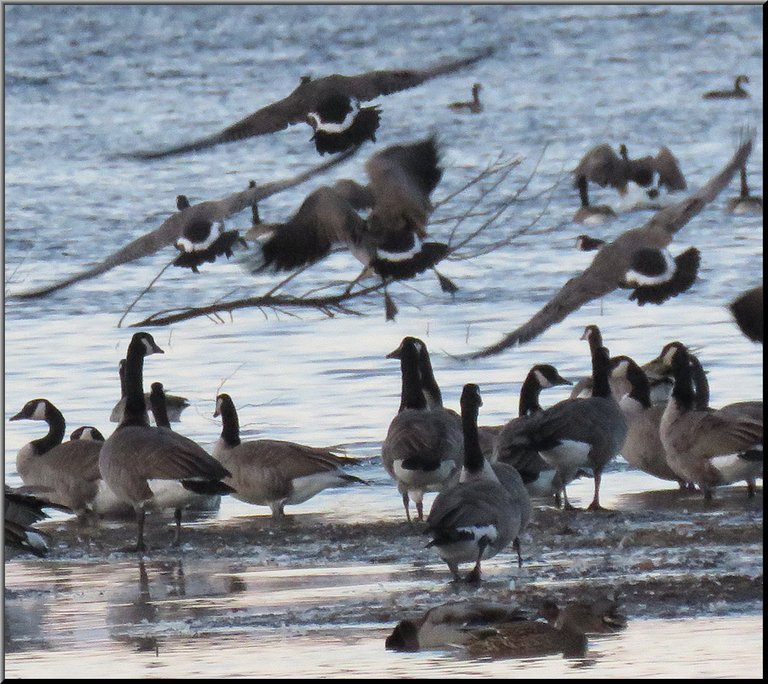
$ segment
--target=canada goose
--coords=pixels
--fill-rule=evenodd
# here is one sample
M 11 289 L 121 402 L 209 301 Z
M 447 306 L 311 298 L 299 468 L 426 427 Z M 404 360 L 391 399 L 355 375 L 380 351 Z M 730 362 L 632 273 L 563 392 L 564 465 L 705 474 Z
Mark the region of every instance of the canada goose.
M 674 260 L 674 272 L 668 273 L 671 259 L 666 253 L 666 248 L 671 242 L 676 232 L 684 226 L 724 189 L 751 152 L 752 138 L 742 144 L 724 168 L 697 192 L 685 199 L 658 211 L 645 225 L 625 232 L 599 250 L 588 268 L 580 274 L 570 279 L 550 301 L 528 321 L 494 344 L 473 353 L 458 355 L 459 359 L 472 359 L 493 355 L 513 346 L 528 342 L 588 302 L 604 296 L 621 286 L 628 285 L 635 288 L 630 298 L 641 304 L 648 302 L 659 303 L 688 289 L 695 280 L 699 259 L 698 249 L 689 249 Z M 667 273 L 667 281 L 643 286 L 638 278 L 633 286 L 630 282 L 631 271 L 647 271 L 649 276 L 653 271 Z
M 546 463 L 537 450 L 521 449 L 512 446 L 515 434 L 522 428 L 532 415 L 543 410 L 539 402 L 540 391 L 543 389 L 559 385 L 571 385 L 571 382 L 561 377 L 556 369 L 548 364 L 537 364 L 530 369 L 522 385 L 520 393 L 518 416 L 507 422 L 499 433 L 494 447 L 493 458 L 497 463 L 509 464 L 518 470 L 529 493 L 533 496 L 548 496 L 553 495 L 559 499 L 564 483 L 560 481 L 558 472 Z
M 411 522 L 409 503 L 412 498 L 415 502 L 418 520 L 423 520 L 423 497 L 425 492 L 441 490 L 450 483 L 455 483 L 458 479 L 463 459 L 463 434 L 460 420 L 456 420 L 456 413 L 437 405 L 429 409 L 420 379 L 419 362 L 420 349 L 417 338 L 405 337 L 398 351 L 401 367 L 401 400 L 397 415 L 391 421 L 382 446 L 381 457 L 384 468 L 395 482 L 401 495 L 407 518 Z
M 763 288 L 762 284 L 742 293 L 729 304 L 729 308 L 738 327 L 746 337 L 754 342 L 763 343 L 764 324 L 763 319 Z
M 762 214 L 763 208 L 763 203 L 762 196 L 751 195 L 748 187 L 746 171 L 746 165 L 743 165 L 740 170 L 740 194 L 735 197 L 728 198 L 726 208 L 728 212 L 736 214 L 745 214 L 749 213 L 758 214 Z
M 448 61 L 422 69 L 377 70 L 350 76 L 335 74 L 315 79 L 303 77 L 295 90 L 286 97 L 260 109 L 213 135 L 165 149 L 132 153 L 126 156 L 143 159 L 155 159 L 203 149 L 226 143 L 276 132 L 298 123 L 307 123 L 314 129 L 312 139 L 319 154 L 338 152 L 360 144 L 369 139 L 375 142 L 375 133 L 379 125 L 379 106 L 361 107 L 360 103 L 417 86 L 433 78 L 465 68 L 492 54 L 493 49 L 485 49 L 469 57 Z
M 8 485 L 4 487 L 4 547 L 6 560 L 22 553 L 28 552 L 40 557 L 46 555 L 48 548 L 48 544 L 44 535 L 32 527 L 37 522 L 49 517 L 44 509 L 51 508 L 69 513 L 73 511 L 65 506 L 53 503 L 38 495 L 11 489 Z
M 715 486 L 746 480 L 748 494 L 751 498 L 755 492 L 755 477 L 762 477 L 763 467 L 763 420 L 716 411 L 696 410 L 690 362 L 685 347 L 674 349 L 671 359 L 674 377 L 674 386 L 660 423 L 660 435 L 670 467 L 683 478 L 692 481 L 702 489 L 705 500 L 711 500 Z
M 322 260 L 337 246 L 346 247 L 363 264 L 364 272 L 371 270 L 383 279 L 407 279 L 435 266 L 448 252 L 448 245 L 438 242 L 427 242 L 427 224 L 432 208 L 430 196 L 442 177 L 438 146 L 434 136 L 411 144 L 391 146 L 373 155 L 365 164 L 370 183 L 367 188 L 360 185 L 356 201 L 360 202 L 362 193 L 369 193 L 373 203 L 365 220 L 347 198 L 352 196 L 353 180 L 341 188 L 323 186 L 312 192 L 288 221 L 282 224 L 262 224 L 249 230 L 245 237 L 255 240 L 255 250 L 239 254 L 239 262 L 251 273 L 292 270 Z M 458 288 L 438 274 L 442 288 Z
M 218 231 L 214 230 L 212 221 L 204 217 L 194 217 L 184 227 L 182 234 L 175 242 L 175 246 L 181 253 L 173 262 L 174 266 L 190 268 L 195 274 L 199 272 L 198 267 L 206 262 L 213 263 L 218 256 L 224 255 L 228 258 L 233 257 L 233 247 L 238 243 L 248 246 L 237 230 L 225 231 L 223 221 L 219 222 Z M 177 195 L 177 209 L 182 213 L 192 207 L 186 195 Z
M 330 160 L 317 165 L 292 177 L 275 181 L 259 186 L 249 184 L 249 188 L 229 195 L 221 199 L 201 202 L 181 211 L 174 213 L 157 228 L 133 240 L 91 267 L 52 284 L 17 293 L 8 294 L 9 299 L 31 299 L 45 296 L 79 282 L 96 277 L 118 266 L 132 262 L 149 255 L 154 254 L 164 248 L 175 244 L 176 240 L 183 236 L 186 230 L 195 223 L 208 221 L 221 224 L 224 220 L 254 205 L 260 200 L 289 188 L 296 186 L 350 158 L 356 152 L 356 148 L 335 156 Z
M 70 435 L 70 440 L 76 440 L 80 439 L 101 442 L 105 441 L 103 434 L 98 429 L 93 426 L 80 426 L 73 431 Z
M 590 204 L 588 192 L 588 182 L 585 176 L 579 176 L 576 182 L 580 197 L 580 206 L 574 214 L 572 222 L 593 225 L 599 225 L 612 218 L 616 217 L 616 213 L 609 205 L 594 205 Z M 577 248 L 582 249 L 579 245 L 577 240 Z
M 480 102 L 479 93 L 482 88 L 481 83 L 474 83 L 472 87 L 472 100 L 467 102 L 461 101 L 453 102 L 448 105 L 449 108 L 455 111 L 467 111 L 471 113 L 479 113 L 483 111 L 483 104 Z
M 531 513 L 531 504 L 524 487 L 516 488 L 516 497 L 503 485 L 482 455 L 477 434 L 477 419 L 479 408 L 482 403 L 478 386 L 469 382 L 463 389 L 461 399 L 461 412 L 464 442 L 464 461 L 460 482 L 441 491 L 433 502 L 427 521 L 427 532 L 433 538 L 427 546 L 435 548 L 448 567 L 456 581 L 460 580 L 459 563 L 474 562 L 473 570 L 465 577 L 467 582 L 479 582 L 481 578 L 481 560 L 495 556 L 511 542 L 518 555 L 518 566 L 522 565 L 520 535 Z
M 703 94 L 703 99 L 715 99 L 746 98 L 750 97 L 750 93 L 742 88 L 742 83 L 749 83 L 750 81 L 748 76 L 744 75 L 739 75 L 735 78 L 734 87 L 732 90 L 721 90 L 709 91 Z
M 303 503 L 324 489 L 345 486 L 355 483 L 367 484 L 364 480 L 343 471 L 341 466 L 354 461 L 334 454 L 331 450 L 307 446 L 293 442 L 267 439 L 240 441 L 239 420 L 234 403 L 228 394 L 222 393 L 217 396 L 214 417 L 222 416 L 222 434 L 214 448 L 214 455 L 231 473 L 225 480 L 236 490 L 233 497 L 251 504 L 269 506 L 275 519 L 284 517 L 284 506 Z
M 594 251 L 602 247 L 605 243 L 605 241 L 601 239 L 591 237 L 591 236 L 582 234 L 582 235 L 577 236 L 576 243 L 576 248 L 581 251 Z
M 554 601 L 544 601 L 540 610 L 541 615 L 554 627 L 561 629 L 565 627 L 582 634 L 604 634 L 613 633 L 624 630 L 628 624 L 626 616 L 618 612 L 618 605 L 615 600 L 607 599 L 602 599 L 594 601 L 571 601 L 560 607 Z
M 187 493 L 210 494 L 231 493 L 233 489 L 220 481 L 231 473 L 195 442 L 165 427 L 150 427 L 146 413 L 143 386 L 143 365 L 145 356 L 163 352 L 148 332 L 137 332 L 133 336 L 127 350 L 125 372 L 127 393 L 123 420 L 101 447 L 98 464 L 104 480 L 117 497 L 133 506 L 137 523 L 137 542 L 135 550 L 140 552 L 146 550 L 143 534 L 146 509 L 175 509 L 185 505 L 189 500 Z M 178 535 L 173 542 L 178 543 Z
M 22 447 L 17 454 L 16 465 L 17 472 L 26 486 L 39 488 L 50 502 L 68 507 L 81 517 L 87 513 L 98 491 L 101 477 L 98 462 L 101 442 L 89 440 L 78 440 L 62 442 L 66 425 L 64 417 L 57 407 L 47 399 L 40 398 L 27 401 L 22 410 L 8 420 L 42 420 L 48 424 L 48 433 L 44 437 L 33 440 Z
M 180 422 L 181 418 L 181 414 L 191 403 L 184 397 L 165 393 L 166 409 L 170 422 Z M 119 363 L 119 372 L 121 392 L 121 397 L 114 407 L 110 415 L 110 421 L 117 423 L 122 421 L 126 400 L 125 365 L 125 359 L 121 359 Z M 145 393 L 145 410 L 151 412 L 150 393 Z

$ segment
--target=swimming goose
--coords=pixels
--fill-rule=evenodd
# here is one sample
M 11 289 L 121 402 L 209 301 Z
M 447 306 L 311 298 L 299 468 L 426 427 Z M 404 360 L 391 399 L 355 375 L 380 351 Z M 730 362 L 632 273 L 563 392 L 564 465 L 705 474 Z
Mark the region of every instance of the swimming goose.
M 544 601 L 540 610 L 541 615 L 545 618 L 550 625 L 559 629 L 567 627 L 581 634 L 609 634 L 624 630 L 628 624 L 626 616 L 618 612 L 618 605 L 616 601 L 611 599 L 602 599 L 594 601 L 571 601 L 560 607 L 554 601 Z
M 449 108 L 455 111 L 467 111 L 471 113 L 479 113 L 483 111 L 483 106 L 479 98 L 479 93 L 482 88 L 481 83 L 474 83 L 472 87 L 472 100 L 467 102 L 461 101 L 453 102 L 448 105 Z
M 166 409 L 170 422 L 180 422 L 181 412 L 191 404 L 185 397 L 165 393 L 166 405 Z M 110 421 L 117 423 L 122 421 L 126 399 L 125 368 L 125 359 L 121 359 L 119 363 L 119 372 L 121 392 L 121 397 L 114 407 L 110 415 Z M 145 408 L 147 412 L 151 411 L 150 393 L 145 393 Z
M 415 338 L 405 337 L 399 349 L 399 356 L 401 367 L 401 400 L 397 415 L 391 421 L 382 446 L 381 458 L 385 470 L 396 483 L 402 499 L 408 521 L 411 521 L 409 503 L 411 499 L 415 502 L 418 520 L 423 520 L 423 497 L 425 492 L 442 490 L 446 485 L 457 482 L 463 460 L 463 434 L 461 424 L 454 412 L 437 405 L 429 409 L 420 379 L 419 362 L 420 349 Z
M 117 497 L 134 508 L 137 524 L 137 542 L 134 551 L 146 551 L 143 534 L 146 509 L 176 509 L 187 505 L 189 492 L 200 494 L 215 494 L 232 493 L 232 488 L 222 483 L 222 479 L 230 475 L 229 471 L 195 442 L 165 427 L 150 427 L 146 413 L 143 388 L 143 368 L 145 356 L 163 352 L 148 332 L 137 332 L 133 336 L 127 350 L 125 372 L 127 394 L 123 420 L 101 447 L 98 464 L 104 480 Z
M 480 451 L 477 429 L 477 415 L 482 402 L 478 386 L 469 382 L 463 389 L 461 399 L 461 412 L 464 442 L 464 462 L 459 483 L 442 490 L 434 500 L 427 521 L 427 532 L 432 538 L 427 546 L 435 548 L 450 570 L 455 581 L 460 581 L 459 563 L 475 562 L 472 570 L 465 578 L 467 582 L 479 582 L 481 578 L 481 560 L 493 557 L 512 542 L 518 556 L 518 566 L 522 565 L 520 538 L 531 512 L 531 502 L 523 486 L 517 487 L 514 495 L 503 485 Z
M 335 74 L 315 79 L 303 77 L 295 90 L 286 97 L 262 108 L 215 134 L 162 150 L 141 151 L 126 155 L 141 159 L 155 159 L 208 148 L 221 144 L 276 132 L 298 123 L 307 123 L 314 129 L 312 139 L 319 154 L 338 152 L 370 140 L 375 141 L 375 133 L 379 125 L 379 106 L 361 107 L 360 103 L 417 86 L 433 78 L 454 72 L 469 66 L 492 54 L 493 49 L 485 49 L 465 58 L 448 61 L 422 69 L 378 70 L 350 76 Z
M 586 176 L 578 176 L 576 183 L 580 197 L 580 207 L 574 214 L 572 221 L 575 223 L 579 223 L 591 225 L 599 225 L 612 218 L 616 218 L 616 213 L 609 205 L 594 205 L 590 204 L 588 192 L 588 182 Z M 582 249 L 582 248 L 577 240 L 577 248 Z M 600 245 L 604 242 L 600 240 Z M 592 250 L 597 247 L 591 247 Z
M 520 393 L 518 416 L 512 419 L 505 424 L 498 435 L 493 452 L 493 461 L 511 465 L 520 473 L 527 490 L 531 496 L 554 496 L 559 500 L 564 485 L 557 471 L 546 463 L 537 450 L 512 447 L 514 437 L 530 418 L 534 414 L 543 410 L 539 402 L 540 393 L 542 389 L 560 385 L 571 385 L 571 382 L 561 377 L 555 367 L 548 364 L 537 364 L 530 369 L 522 385 Z
M 205 217 L 193 217 L 184 227 L 181 235 L 174 244 L 181 254 L 172 262 L 174 266 L 190 268 L 195 274 L 199 272 L 198 267 L 204 263 L 213 263 L 218 256 L 225 255 L 228 259 L 233 256 L 233 247 L 239 243 L 245 247 L 249 246 L 236 230 L 225 231 L 223 221 L 219 222 L 218 231 L 214 230 L 213 222 Z M 177 208 L 182 214 L 192 206 L 185 195 L 177 195 Z M 249 188 L 254 187 L 249 181 Z
M 720 90 L 710 91 L 703 94 L 703 99 L 723 99 L 738 98 L 738 99 L 751 97 L 749 93 L 742 86 L 743 83 L 749 83 L 749 77 L 745 75 L 739 75 L 735 78 L 734 87 L 732 90 Z
M 40 398 L 28 401 L 20 411 L 8 420 L 13 421 L 25 419 L 46 422 L 49 429 L 47 434 L 24 445 L 18 452 L 16 460 L 17 472 L 26 486 L 39 488 L 50 502 L 68 507 L 81 517 L 89 511 L 98 491 L 101 477 L 98 462 L 101 442 L 89 440 L 78 440 L 62 442 L 66 425 L 64 417 L 57 407 L 47 399 Z
M 727 200 L 726 208 L 728 212 L 736 214 L 745 214 L 749 213 L 758 214 L 762 214 L 763 208 L 763 203 L 762 196 L 751 195 L 749 189 L 747 182 L 746 165 L 743 165 L 740 170 L 740 194 Z
M 255 205 L 258 201 L 282 191 L 300 184 L 312 177 L 333 167 L 354 155 L 356 148 L 332 158 L 292 177 L 275 181 L 259 186 L 250 183 L 248 189 L 231 194 L 221 199 L 201 202 L 181 211 L 174 213 L 157 228 L 131 241 L 93 266 L 52 284 L 8 295 L 10 299 L 30 299 L 42 297 L 82 281 L 96 277 L 118 266 L 132 262 L 149 255 L 154 254 L 166 247 L 174 245 L 190 227 L 199 222 L 221 223 L 229 217 Z
M 738 169 L 744 164 L 752 149 L 752 138 L 742 144 L 727 165 L 697 192 L 684 199 L 659 211 L 642 227 L 628 230 L 600 249 L 587 269 L 567 282 L 532 318 L 496 343 L 472 353 L 457 356 L 461 359 L 473 359 L 493 355 L 513 346 L 530 341 L 586 303 L 604 296 L 622 285 L 636 288 L 630 298 L 641 304 L 645 302 L 659 303 L 688 289 L 695 280 L 699 259 L 698 249 L 689 249 L 673 261 L 666 251 L 675 234 L 695 216 L 726 187 Z M 632 276 L 633 270 L 640 274 L 644 272 L 650 277 L 653 272 L 657 273 L 657 284 L 644 285 L 642 280 Z M 658 275 L 659 271 L 666 275 L 667 280 Z
M 72 514 L 72 510 L 64 506 L 52 503 L 41 496 L 13 489 L 5 484 L 4 491 L 4 538 L 5 560 L 10 559 L 22 553 L 28 552 L 40 557 L 45 556 L 48 550 L 48 544 L 44 535 L 32 527 L 37 522 L 49 517 L 44 509 L 51 508 Z
M 245 237 L 255 240 L 256 250 L 239 255 L 240 262 L 251 273 L 292 270 L 322 260 L 337 246 L 346 247 L 363 264 L 364 273 L 369 269 L 384 279 L 408 279 L 435 265 L 448 253 L 448 246 L 438 242 L 426 242 L 428 218 L 432 210 L 430 196 L 442 177 L 438 146 L 434 136 L 411 144 L 391 146 L 373 155 L 365 164 L 370 183 L 367 187 L 359 186 L 359 193 L 369 192 L 373 203 L 365 220 L 349 201 L 351 181 L 341 191 L 336 187 L 323 186 L 311 193 L 288 221 L 282 224 L 263 224 L 250 229 Z
M 241 441 L 239 431 L 239 420 L 234 403 L 229 394 L 222 393 L 217 396 L 214 417 L 222 417 L 222 430 L 220 438 L 213 449 L 214 456 L 232 473 L 224 480 L 236 490 L 234 497 L 247 503 L 270 506 L 273 518 L 283 518 L 285 506 L 303 503 L 325 489 L 345 486 L 355 483 L 367 484 L 364 480 L 343 471 L 342 466 L 356 461 L 336 455 L 329 449 L 312 447 L 288 441 L 265 439 Z
M 660 435 L 670 467 L 683 478 L 696 484 L 703 490 L 705 500 L 711 500 L 715 487 L 745 480 L 749 497 L 755 496 L 755 478 L 763 476 L 763 420 L 720 411 L 696 410 L 691 368 L 687 352 L 684 347 L 675 350 L 671 358 L 674 377 L 674 386 L 660 423 Z
M 742 293 L 729 304 L 729 308 L 738 327 L 746 337 L 754 342 L 763 343 L 764 324 L 763 319 L 764 310 L 763 305 L 763 284 Z

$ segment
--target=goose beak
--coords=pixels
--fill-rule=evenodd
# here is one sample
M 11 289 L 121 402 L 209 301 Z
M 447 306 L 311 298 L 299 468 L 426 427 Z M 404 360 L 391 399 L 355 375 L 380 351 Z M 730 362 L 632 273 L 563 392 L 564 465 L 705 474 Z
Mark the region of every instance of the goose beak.
M 402 342 L 396 349 L 387 354 L 385 358 L 394 359 L 399 359 L 401 358 L 402 348 Z
M 22 412 L 20 412 L 13 416 L 14 417 L 9 418 L 9 421 L 15 421 L 23 419 L 24 417 L 22 414 Z
M 555 379 L 554 385 L 573 385 L 573 382 L 564 378 L 558 374 L 556 378 Z

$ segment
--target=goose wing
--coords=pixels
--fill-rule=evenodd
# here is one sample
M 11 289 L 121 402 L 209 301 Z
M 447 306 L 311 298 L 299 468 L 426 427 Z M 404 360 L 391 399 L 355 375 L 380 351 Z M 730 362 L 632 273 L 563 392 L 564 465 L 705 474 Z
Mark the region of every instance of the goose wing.
M 602 187 L 609 185 L 616 187 L 623 187 L 627 184 L 622 169 L 622 160 L 608 144 L 599 144 L 588 151 L 582 158 L 573 172 L 576 185 L 579 178 L 586 178 L 587 181 L 596 183 Z
M 696 454 L 704 458 L 711 458 L 716 456 L 741 452 L 762 444 L 763 438 L 763 422 L 716 411 L 711 413 L 697 412 L 693 414 L 690 429 L 686 428 L 687 444 L 684 445 L 684 452 Z
M 671 191 L 679 191 L 687 189 L 687 184 L 681 170 L 677 159 L 668 147 L 662 146 L 654 159 L 654 169 L 659 175 L 659 186 L 665 185 Z

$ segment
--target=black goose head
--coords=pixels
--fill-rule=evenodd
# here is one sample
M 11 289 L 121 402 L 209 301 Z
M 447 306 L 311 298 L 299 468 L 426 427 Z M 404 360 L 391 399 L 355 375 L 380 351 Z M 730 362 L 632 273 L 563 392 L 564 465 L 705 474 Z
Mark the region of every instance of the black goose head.
M 26 402 L 22 410 L 8 420 L 12 421 L 23 420 L 33 420 L 48 421 L 57 413 L 61 414 L 56 407 L 49 400 L 42 398 L 38 398 Z
M 594 324 L 591 324 L 586 326 L 580 339 L 589 341 L 590 349 L 593 350 L 602 346 L 603 342 L 601 332 L 598 326 Z
M 632 387 L 629 396 L 636 400 L 645 408 L 650 408 L 651 404 L 650 395 L 650 384 L 645 373 L 633 359 L 624 355 L 620 355 L 610 359 L 610 375 L 615 378 L 624 377 L 629 381 Z
M 398 623 L 391 634 L 385 639 L 385 646 L 387 650 L 403 652 L 416 652 L 419 650 L 418 633 L 418 629 L 415 623 L 410 620 L 403 620 Z
M 164 390 L 163 384 L 159 382 L 153 382 L 151 385 L 150 400 L 151 409 L 157 426 L 162 427 L 170 428 L 170 421 L 168 417 L 166 397 Z
M 682 345 L 672 351 L 671 360 L 671 365 L 674 382 L 672 396 L 683 409 L 690 409 L 694 408 L 695 402 L 695 394 L 693 384 L 693 376 L 688 352 L 686 348 Z
M 179 194 L 176 199 L 176 205 L 178 210 L 181 211 L 191 206 L 187 196 L 182 194 Z
M 98 429 L 93 426 L 80 426 L 71 433 L 70 438 L 71 441 L 78 440 L 88 440 L 101 442 L 105 441 L 103 434 Z
M 529 374 L 533 374 L 540 388 L 547 388 L 559 385 L 572 385 L 572 382 L 562 377 L 554 366 L 547 364 L 537 364 L 530 369 Z

